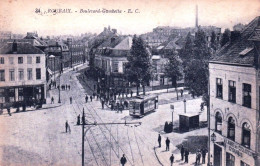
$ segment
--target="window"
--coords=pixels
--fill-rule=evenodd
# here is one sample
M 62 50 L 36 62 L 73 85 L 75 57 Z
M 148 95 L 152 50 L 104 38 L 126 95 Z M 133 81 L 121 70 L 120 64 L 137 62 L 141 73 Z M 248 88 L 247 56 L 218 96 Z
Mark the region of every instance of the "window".
M 232 154 L 228 153 L 226 153 L 226 165 L 229 166 L 235 166 L 235 158 Z
M 236 103 L 236 82 L 234 81 L 229 81 L 229 101 L 235 103 Z
M 24 70 L 23 69 L 19 69 L 18 72 L 19 80 L 24 80 Z
M 216 80 L 217 90 L 216 98 L 217 96 L 217 98 L 221 98 L 222 100 L 223 96 L 222 92 L 223 90 L 222 79 L 218 78 Z
M 36 77 L 37 81 L 39 79 L 41 79 L 41 70 L 42 69 L 38 68 L 36 70 Z
M 1 96 L 0 97 L 0 103 L 5 103 L 5 97 Z
M 119 62 L 115 61 L 117 62 L 113 62 L 113 72 L 118 72 L 118 66 Z
M 251 108 L 251 86 L 252 85 L 248 84 L 243 83 L 243 106 L 250 108 Z
M 229 117 L 228 120 L 228 130 L 227 137 L 232 140 L 235 141 L 235 122 L 233 118 L 231 117 Z
M 0 64 L 4 64 L 4 57 L 1 57 L 0 60 Z
M 27 64 L 32 64 L 32 57 L 27 57 Z
M 18 88 L 18 101 L 23 101 L 24 99 L 24 98 L 23 95 L 24 97 L 23 89 L 24 88 Z
M 215 131 L 221 134 L 222 134 L 222 118 L 220 113 L 218 111 L 215 116 Z
M 14 58 L 13 57 L 9 57 L 9 64 L 14 64 Z
M 251 134 L 250 126 L 249 124 L 245 122 L 244 124 L 243 122 L 242 129 L 242 145 L 248 148 L 250 148 L 250 144 Z
M 246 162 L 241 161 L 241 165 L 239 166 L 249 166 L 251 165 L 244 163 Z
M 36 63 L 40 63 L 40 56 L 37 56 L 36 59 Z
M 9 72 L 9 79 L 10 81 L 14 81 L 15 79 L 15 74 L 14 69 L 10 69 Z
M 5 70 L 0 70 L 0 81 L 5 81 Z
M 27 76 L 28 78 L 26 79 L 31 80 L 32 80 L 32 68 L 28 68 L 27 71 Z
M 18 64 L 22 64 L 23 62 L 23 57 L 18 57 Z

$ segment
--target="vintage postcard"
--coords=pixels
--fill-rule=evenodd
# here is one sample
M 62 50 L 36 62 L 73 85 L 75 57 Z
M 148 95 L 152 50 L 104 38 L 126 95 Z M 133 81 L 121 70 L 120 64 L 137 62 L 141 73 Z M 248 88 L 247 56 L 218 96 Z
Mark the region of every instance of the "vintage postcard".
M 260 166 L 260 23 L 260 0 L 133 0 L 129 1 L 119 0 L 44 0 L 0 0 L 0 166 L 166 166 L 170 165 L 221 166 Z

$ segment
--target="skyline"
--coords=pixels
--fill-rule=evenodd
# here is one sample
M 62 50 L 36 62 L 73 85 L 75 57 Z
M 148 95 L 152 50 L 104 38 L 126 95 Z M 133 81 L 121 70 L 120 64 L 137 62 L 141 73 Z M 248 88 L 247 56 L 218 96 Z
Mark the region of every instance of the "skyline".
M 132 34 L 140 34 L 153 31 L 151 30 L 158 26 L 173 26 L 182 28 L 195 26 L 196 6 L 198 4 L 198 24 L 202 26 L 208 26 L 210 25 L 222 28 L 222 32 L 226 28 L 232 29 L 233 26 L 238 23 L 246 24 L 257 16 L 260 11 L 260 1 L 256 0 L 251 0 L 249 4 L 248 1 L 244 0 L 234 1 L 236 0 L 184 0 L 164 1 L 152 0 L 150 1 L 146 0 L 140 1 L 134 0 L 129 2 L 125 2 L 121 0 L 103 0 L 94 2 L 89 0 L 78 0 L 74 2 L 67 2 L 64 0 L 59 0 L 53 1 L 49 0 L 42 2 L 38 0 L 33 1 L 33 3 L 28 0 L 5 0 L 0 2 L 0 29 L 4 31 L 11 31 L 14 33 L 25 34 L 26 32 L 37 31 L 40 36 L 49 35 L 78 35 L 89 32 L 94 33 L 100 33 L 103 29 L 105 27 L 109 26 L 118 30 L 118 33 L 121 33 L 125 35 Z M 36 8 L 42 11 L 51 11 L 48 9 L 70 9 L 72 13 L 58 13 L 54 15 L 50 13 L 41 15 L 35 12 Z M 121 13 L 102 13 L 103 7 L 104 9 L 111 10 L 121 10 Z M 101 13 L 80 13 L 80 11 L 95 11 L 101 9 Z M 128 13 L 129 8 L 133 13 Z M 137 9 L 138 13 L 133 12 Z

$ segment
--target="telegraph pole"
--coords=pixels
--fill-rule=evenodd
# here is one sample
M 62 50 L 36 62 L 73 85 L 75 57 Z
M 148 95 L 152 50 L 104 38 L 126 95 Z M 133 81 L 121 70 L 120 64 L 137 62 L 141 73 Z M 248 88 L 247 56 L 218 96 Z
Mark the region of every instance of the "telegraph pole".
M 125 122 L 127 121 L 123 122 L 109 123 L 95 123 L 97 122 L 91 123 L 86 123 L 85 118 L 85 114 L 83 109 L 82 123 L 78 123 L 77 121 L 77 125 L 82 125 L 82 166 L 84 166 L 84 140 L 85 136 L 84 131 L 84 126 L 87 125 L 91 126 L 104 125 L 123 125 L 134 124 L 136 125 L 134 126 L 141 125 L 141 122 Z M 111 133 L 110 134 L 111 136 Z

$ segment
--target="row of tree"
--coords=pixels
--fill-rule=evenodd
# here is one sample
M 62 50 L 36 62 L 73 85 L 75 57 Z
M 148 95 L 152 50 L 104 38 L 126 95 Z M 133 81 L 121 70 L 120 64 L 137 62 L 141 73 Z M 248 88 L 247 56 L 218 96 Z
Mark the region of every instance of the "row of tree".
M 202 29 L 198 29 L 198 30 L 193 40 L 192 35 L 188 33 L 184 47 L 178 53 L 174 50 L 165 54 L 170 54 L 168 62 L 165 67 L 165 76 L 172 79 L 172 85 L 177 88 L 177 81 L 184 78 L 185 82 L 185 86 L 189 88 L 190 93 L 195 96 L 203 96 L 204 101 L 207 102 L 208 100 L 208 63 L 213 52 L 217 50 L 218 44 L 216 40 L 216 33 L 212 32 L 210 43 L 207 42 L 206 34 Z M 137 88 L 137 92 L 139 95 L 139 88 L 141 84 L 145 95 L 145 85 L 150 81 L 153 76 L 151 57 L 148 50 L 146 45 L 140 37 L 134 36 L 133 41 L 132 47 L 126 68 L 128 81 L 135 84 Z M 178 92 L 176 88 L 177 94 Z

